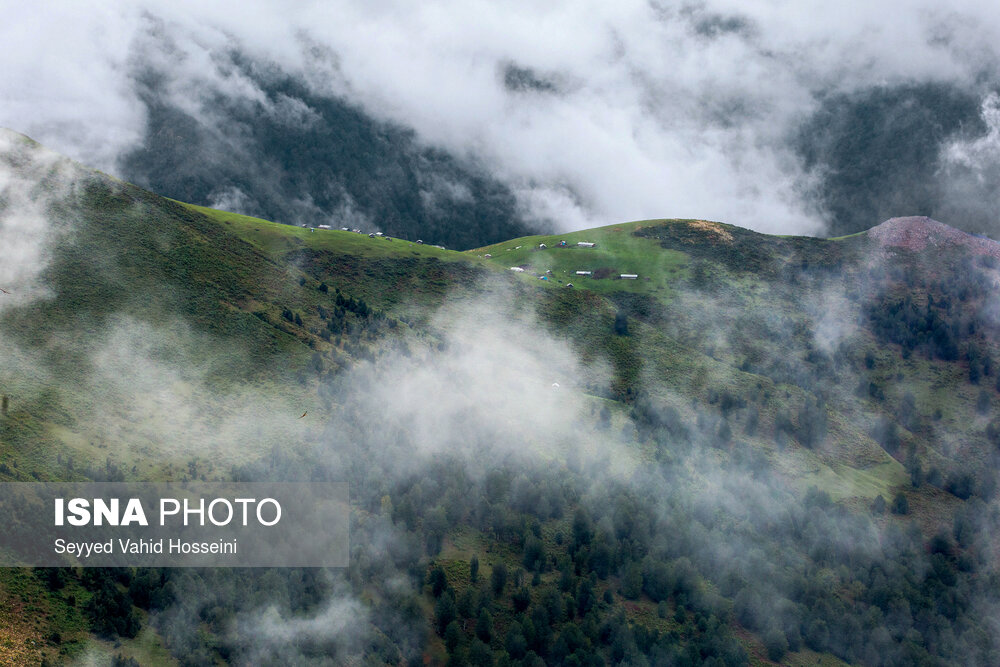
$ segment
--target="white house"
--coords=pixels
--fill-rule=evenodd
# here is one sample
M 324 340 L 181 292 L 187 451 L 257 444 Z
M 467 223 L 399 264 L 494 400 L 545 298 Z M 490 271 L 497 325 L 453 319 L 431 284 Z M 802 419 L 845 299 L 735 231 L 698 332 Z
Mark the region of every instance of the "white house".
M 633 280 L 637 279 L 638 275 L 636 274 L 620 274 L 620 278 L 623 279 Z
M 596 246 L 596 243 L 590 242 L 578 242 L 577 245 L 579 247 L 592 248 Z

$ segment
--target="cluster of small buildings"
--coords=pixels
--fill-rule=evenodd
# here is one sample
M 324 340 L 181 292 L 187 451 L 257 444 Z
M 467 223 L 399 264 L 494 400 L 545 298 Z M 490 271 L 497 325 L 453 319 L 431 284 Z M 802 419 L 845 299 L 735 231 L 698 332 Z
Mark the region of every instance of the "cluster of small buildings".
M 589 269 L 581 269 L 572 273 L 581 278 L 594 278 L 594 272 Z M 614 279 L 621 280 L 638 280 L 640 274 L 634 273 L 621 273 Z M 596 248 L 598 244 L 592 241 L 577 241 L 576 247 L 581 248 Z M 551 270 L 537 276 L 538 279 L 548 281 L 555 280 Z M 525 266 L 511 266 L 509 270 L 515 273 L 525 273 L 529 267 Z M 571 246 L 564 240 L 559 242 L 556 247 L 561 248 L 566 248 Z M 547 250 L 549 246 L 544 243 L 539 243 L 536 250 Z M 607 270 L 603 269 L 599 277 L 603 278 L 612 277 L 607 275 Z M 517 246 L 513 248 L 507 248 L 507 252 L 514 250 L 519 250 L 524 246 Z M 480 256 L 488 259 L 494 256 L 489 253 Z M 573 287 L 573 283 L 566 283 L 566 287 Z
M 581 248 L 595 248 L 597 243 L 593 242 L 579 241 L 576 245 Z M 624 273 L 619 275 L 619 279 L 630 280 L 638 279 L 638 274 Z M 575 275 L 585 277 L 594 275 L 592 270 L 576 270 Z M 567 242 L 563 240 L 559 242 L 559 247 L 567 247 Z M 544 244 L 539 247 L 544 248 Z M 567 285 L 572 287 L 572 284 Z
M 581 241 L 576 243 L 577 247 L 586 248 L 592 248 L 596 247 L 596 242 L 585 242 Z M 563 240 L 558 243 L 557 247 L 563 248 L 568 246 L 566 241 Z M 540 249 L 546 249 L 547 245 L 544 243 L 540 243 L 538 247 Z M 520 248 L 521 246 L 516 247 Z
M 634 280 L 638 279 L 638 274 L 632 273 L 620 273 L 617 278 L 623 280 Z M 582 277 L 593 277 L 594 272 L 591 270 L 575 270 L 574 275 Z M 581 241 L 576 243 L 576 246 L 580 248 L 595 248 L 597 244 L 594 242 Z M 509 270 L 516 273 L 524 273 L 527 269 L 522 266 L 510 266 Z M 552 272 L 550 270 L 541 275 L 538 275 L 538 279 L 546 281 L 551 280 L 550 276 Z M 561 248 L 569 247 L 567 241 L 562 240 L 556 245 Z M 545 250 L 549 247 L 544 243 L 539 243 L 536 250 Z M 507 251 L 518 250 L 523 246 L 517 246 L 514 248 L 507 248 Z M 573 283 L 567 283 L 565 287 L 573 287 Z M 491 254 L 487 253 L 483 257 L 492 258 Z
M 316 229 L 325 230 L 332 230 L 332 226 L 328 224 L 320 224 L 313 227 L 306 224 L 299 225 L 304 228 L 308 228 L 314 233 Z M 386 236 L 383 232 L 379 231 L 377 232 L 368 233 L 368 238 L 382 238 L 386 240 L 393 241 L 392 237 Z M 345 226 L 340 228 L 340 231 L 350 232 L 360 234 L 364 234 L 363 230 L 356 228 L 352 228 Z M 420 244 L 424 244 L 423 240 L 419 239 L 413 243 Z M 446 249 L 443 246 L 435 245 L 431 247 L 442 249 Z

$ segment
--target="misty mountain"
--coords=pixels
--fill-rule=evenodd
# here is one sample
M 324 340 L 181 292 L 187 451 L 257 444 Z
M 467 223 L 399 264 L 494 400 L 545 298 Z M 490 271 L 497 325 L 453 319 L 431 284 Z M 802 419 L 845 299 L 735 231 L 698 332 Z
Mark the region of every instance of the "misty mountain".
M 235 48 L 215 53 L 215 66 L 254 88 L 254 95 L 237 95 L 210 86 L 186 90 L 182 99 L 169 83 L 170 75 L 151 64 L 139 63 L 133 76 L 147 118 L 142 143 L 122 155 L 119 165 L 124 178 L 176 199 L 288 223 L 358 227 L 465 249 L 540 231 L 537 213 L 526 217 L 526 202 L 517 200 L 509 178 L 492 173 L 493 166 L 470 151 L 464 157 L 424 143 L 404 124 L 378 119 L 346 98 L 315 93 L 303 78 L 254 60 Z M 843 92 L 815 90 L 815 108 L 790 131 L 789 147 L 804 168 L 796 185 L 810 214 L 822 219 L 830 236 L 863 231 L 881 220 L 903 213 L 936 217 L 971 232 L 992 234 L 996 224 L 988 150 L 970 163 L 954 157 L 992 135 L 983 114 L 983 95 L 968 86 L 930 82 L 888 84 Z M 507 62 L 498 74 L 509 95 L 559 95 L 558 85 L 531 69 Z M 719 122 L 732 126 L 753 121 L 753 111 L 738 106 L 720 112 Z M 580 193 L 570 191 L 577 204 L 586 204 Z
M 422 144 L 410 129 L 374 118 L 344 99 L 314 94 L 302 83 L 274 66 L 261 65 L 236 52 L 226 52 L 226 65 L 257 87 L 260 98 L 233 97 L 209 88 L 197 91 L 181 104 L 164 90 L 166 73 L 145 66 L 135 74 L 147 120 L 143 143 L 121 157 L 120 169 L 125 178 L 173 198 L 292 224 L 346 226 L 460 249 L 483 245 L 530 232 L 507 185 L 493 177 L 484 165 Z
M 535 231 L 584 229 L 619 220 L 675 215 L 710 218 L 768 233 L 824 235 L 862 231 L 893 215 L 929 215 L 958 228 L 997 237 L 1000 116 L 996 77 L 1000 28 L 988 3 L 849 3 L 849 9 L 817 3 L 782 12 L 765 2 L 635 3 L 629 11 L 564 4 L 549 8 L 449 4 L 446 8 L 345 2 L 257 3 L 251 12 L 238 3 L 206 6 L 143 0 L 126 6 L 102 3 L 99 12 L 33 7 L 8 21 L 3 65 L 10 74 L 0 82 L 0 124 L 29 134 L 74 158 L 167 195 L 292 224 L 330 219 L 361 222 L 393 234 L 465 249 Z
M 11 132 L 2 133 L 1 245 L 0 356 L 0 480 L 345 480 L 352 489 L 351 565 L 343 570 L 40 569 L 0 571 L 7 600 L 30 599 L 45 612 L 40 625 L 16 613 L 10 619 L 20 661 L 94 658 L 94 635 L 114 639 L 122 658 L 190 664 L 473 662 L 480 664 L 659 664 L 841 661 L 860 664 L 994 664 L 1000 644 L 983 611 L 996 604 L 998 397 L 1000 245 L 926 218 L 894 218 L 862 234 L 836 240 L 772 236 L 705 220 L 649 220 L 555 235 L 524 237 L 465 252 L 341 231 L 304 229 L 173 201 L 83 167 Z
M 819 177 L 815 190 L 818 207 L 826 219 L 830 235 L 843 235 L 865 230 L 875 222 L 901 214 L 937 217 L 969 231 L 988 233 L 996 229 L 997 212 L 991 205 L 993 183 L 982 183 L 960 192 L 948 178 L 946 147 L 954 141 L 969 142 L 985 135 L 988 129 L 980 113 L 980 97 L 956 85 L 941 83 L 886 85 L 847 93 L 819 94 L 819 107 L 799 129 L 794 146 L 808 168 Z

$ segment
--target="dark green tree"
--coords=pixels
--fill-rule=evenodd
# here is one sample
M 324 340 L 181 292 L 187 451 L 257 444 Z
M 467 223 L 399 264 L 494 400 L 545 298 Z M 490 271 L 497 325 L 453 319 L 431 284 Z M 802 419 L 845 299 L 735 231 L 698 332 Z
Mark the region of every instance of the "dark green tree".
M 439 598 L 435 606 L 435 622 L 438 633 L 443 636 L 448 625 L 457 618 L 457 610 L 454 597 L 451 591 L 449 590 Z
M 642 591 L 643 579 L 641 569 L 638 563 L 632 562 L 626 569 L 622 582 L 622 593 L 626 598 L 634 600 L 640 596 Z
M 428 583 L 430 583 L 432 595 L 437 598 L 445 591 L 448 585 L 446 575 L 444 571 L 440 566 L 436 566 L 431 571 L 428 577 Z
M 497 597 L 501 596 L 507 583 L 508 573 L 506 565 L 501 562 L 494 566 L 490 578 L 490 586 L 493 593 Z
M 777 662 L 781 661 L 788 650 L 788 643 L 784 633 L 778 627 L 770 627 L 764 634 L 763 640 L 770 660 Z
M 619 336 L 629 336 L 629 328 L 628 317 L 626 313 L 622 311 L 617 311 L 614 322 L 614 333 Z
M 487 644 L 491 641 L 493 633 L 493 625 L 492 616 L 484 607 L 480 611 L 475 628 L 475 633 L 476 637 Z
M 907 498 L 903 492 L 898 492 L 895 496 L 892 503 L 891 510 L 893 514 L 901 515 L 905 515 L 909 513 L 909 507 Z

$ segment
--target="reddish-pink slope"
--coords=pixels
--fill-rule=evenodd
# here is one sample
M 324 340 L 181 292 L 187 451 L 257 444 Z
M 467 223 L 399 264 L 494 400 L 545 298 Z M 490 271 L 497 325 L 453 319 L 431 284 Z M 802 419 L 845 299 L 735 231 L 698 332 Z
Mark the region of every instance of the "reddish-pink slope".
M 919 252 L 929 248 L 939 247 L 945 245 L 958 245 L 966 247 L 971 253 L 979 255 L 989 255 L 1000 259 L 1000 243 L 987 238 L 971 235 L 927 217 L 919 216 L 892 218 L 869 230 L 867 234 L 884 247 L 897 247 Z

